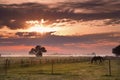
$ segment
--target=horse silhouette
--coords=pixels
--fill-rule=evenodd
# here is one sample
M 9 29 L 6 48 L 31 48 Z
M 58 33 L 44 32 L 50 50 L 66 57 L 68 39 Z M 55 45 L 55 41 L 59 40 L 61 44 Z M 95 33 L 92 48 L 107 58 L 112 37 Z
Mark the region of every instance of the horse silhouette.
M 91 59 L 91 63 L 99 63 L 99 64 L 103 62 L 104 60 L 104 58 L 100 56 L 95 56 Z

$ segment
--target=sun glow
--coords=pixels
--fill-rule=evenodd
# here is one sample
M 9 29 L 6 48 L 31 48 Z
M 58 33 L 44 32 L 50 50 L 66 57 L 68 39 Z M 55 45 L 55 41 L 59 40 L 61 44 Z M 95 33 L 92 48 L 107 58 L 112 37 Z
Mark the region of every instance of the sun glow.
M 34 20 L 28 21 L 25 22 L 30 26 L 32 26 L 28 29 L 26 30 L 29 32 L 37 32 L 42 33 L 53 32 L 59 30 L 58 27 L 54 27 L 44 26 L 43 24 L 45 23 L 44 19 L 41 19 L 41 21 Z
M 43 33 L 56 31 L 58 29 L 47 27 L 45 27 L 37 24 L 33 26 L 28 29 L 29 32 L 38 32 Z

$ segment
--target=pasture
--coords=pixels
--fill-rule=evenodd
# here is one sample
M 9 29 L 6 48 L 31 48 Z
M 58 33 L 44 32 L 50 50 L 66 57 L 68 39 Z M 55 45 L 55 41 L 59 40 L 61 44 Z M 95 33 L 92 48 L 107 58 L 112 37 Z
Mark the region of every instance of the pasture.
M 110 76 L 109 69 L 109 60 L 105 60 L 105 62 L 100 64 L 95 63 L 93 64 L 90 63 L 90 57 L 50 57 L 34 58 L 30 57 L 32 58 L 2 58 L 1 56 L 0 61 L 0 80 L 120 80 L 120 67 L 119 69 L 120 63 L 120 58 L 109 58 L 111 62 L 111 74 Z

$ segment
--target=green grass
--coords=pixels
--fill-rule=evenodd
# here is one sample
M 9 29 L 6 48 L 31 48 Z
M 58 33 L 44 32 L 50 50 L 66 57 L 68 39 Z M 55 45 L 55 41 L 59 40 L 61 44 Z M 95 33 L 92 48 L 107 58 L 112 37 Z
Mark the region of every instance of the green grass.
M 120 63 L 119 59 L 113 59 L 115 60 L 111 60 L 111 66 L 112 74 L 110 77 L 108 70 L 108 61 L 103 62 L 105 63 L 99 64 L 92 64 L 88 61 L 83 62 L 65 63 L 54 63 L 53 66 L 53 74 L 51 73 L 52 71 L 52 65 L 51 63 L 41 64 L 23 67 L 16 67 L 8 69 L 7 74 L 5 74 L 4 70 L 0 75 L 0 80 L 120 80 L 120 70 L 119 65 L 120 67 Z M 18 64 L 15 65 L 18 66 Z

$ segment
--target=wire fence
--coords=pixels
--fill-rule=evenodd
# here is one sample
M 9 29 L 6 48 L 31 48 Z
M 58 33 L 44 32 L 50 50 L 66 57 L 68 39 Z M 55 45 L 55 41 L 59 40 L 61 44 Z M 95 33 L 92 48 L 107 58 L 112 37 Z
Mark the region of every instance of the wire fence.
M 54 74 L 55 73 L 54 70 L 55 69 L 54 65 L 56 64 L 60 64 L 73 63 L 80 63 L 84 62 L 82 63 L 86 62 L 90 63 L 91 58 L 85 57 L 66 57 L 58 58 L 60 57 L 56 58 L 33 58 L 35 57 L 31 58 L 33 57 L 27 58 L 5 58 L 1 57 L 0 60 L 0 78 L 1 76 L 3 77 L 9 74 L 9 72 L 11 69 L 20 68 L 20 69 L 24 68 L 28 68 L 34 66 L 41 66 L 48 65 L 52 67 L 49 67 L 50 73 L 50 74 Z M 117 64 L 116 62 L 117 66 L 117 68 L 120 64 L 120 58 L 106 58 L 107 64 L 104 66 L 108 67 L 106 68 L 108 71 L 107 75 L 108 74 L 109 76 L 113 75 L 111 74 L 115 72 L 112 72 L 112 67 L 114 67 L 114 64 L 112 64 L 111 60 L 118 60 Z M 38 72 L 45 73 L 45 71 L 48 72 L 46 71 L 48 70 L 46 70 L 42 71 L 42 70 Z M 117 69 L 119 69 L 118 67 Z M 3 80 L 3 78 L 1 79 Z
M 1 58 L 0 61 L 0 71 L 1 73 L 0 74 L 5 74 L 6 76 L 9 69 L 18 68 L 29 67 L 39 65 L 51 64 L 51 65 L 55 64 L 64 63 L 74 63 L 85 62 L 90 61 L 90 58 L 86 58 L 74 57 L 71 57 L 67 58 Z

